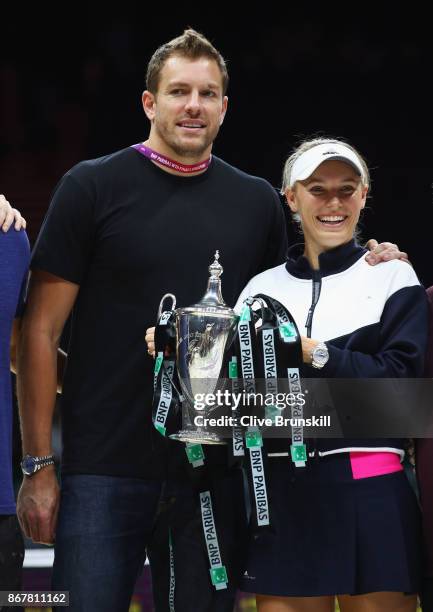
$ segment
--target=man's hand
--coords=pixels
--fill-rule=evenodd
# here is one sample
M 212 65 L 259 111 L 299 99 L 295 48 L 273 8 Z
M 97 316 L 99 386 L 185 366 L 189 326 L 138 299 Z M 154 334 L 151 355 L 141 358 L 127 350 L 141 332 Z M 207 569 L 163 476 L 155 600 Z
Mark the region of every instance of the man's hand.
M 365 259 L 369 264 L 374 265 L 385 261 L 389 261 L 393 259 L 399 259 L 408 263 L 410 263 L 407 253 L 400 251 L 398 245 L 388 242 L 379 243 L 374 239 L 369 239 L 365 245 L 371 252 L 367 254 Z
M 35 542 L 45 544 L 53 544 L 55 539 L 60 493 L 54 466 L 48 466 L 43 468 L 30 477 L 26 476 L 24 478 L 18 496 L 17 503 L 17 513 L 20 524 L 24 534 Z
M 147 351 L 150 356 L 155 357 L 155 345 L 154 341 L 155 331 L 155 327 L 151 327 L 146 330 L 145 340 L 147 344 Z
M 20 212 L 16 209 L 11 207 L 10 203 L 8 202 L 3 194 L 0 194 L 0 228 L 4 231 L 2 232 L 7 232 L 12 224 L 14 223 L 15 230 L 20 230 L 26 228 L 26 220 L 21 216 Z

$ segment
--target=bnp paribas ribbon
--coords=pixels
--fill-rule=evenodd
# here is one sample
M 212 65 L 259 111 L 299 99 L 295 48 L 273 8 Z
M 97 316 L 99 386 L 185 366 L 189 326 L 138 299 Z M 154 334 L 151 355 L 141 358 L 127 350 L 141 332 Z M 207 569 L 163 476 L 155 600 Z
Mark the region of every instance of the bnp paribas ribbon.
M 263 294 L 259 294 L 245 299 L 238 324 L 238 355 L 245 393 L 254 395 L 262 389 L 266 398 L 275 398 L 284 382 L 291 394 L 302 395 L 300 368 L 302 361 L 302 353 L 301 338 L 295 322 L 289 311 L 278 300 Z M 254 423 L 246 428 L 245 435 L 246 456 L 252 505 L 252 524 L 258 530 L 267 529 L 272 525 L 270 502 L 267 491 L 267 461 L 266 442 L 263 430 Z M 286 442 L 290 447 L 290 456 L 296 467 L 305 467 L 307 459 L 306 446 L 304 442 L 302 427 L 292 427 L 291 436 Z M 303 420 L 302 402 L 291 404 L 292 417 L 297 424 Z M 266 402 L 264 408 L 264 415 L 269 422 L 279 411 L 276 405 Z M 244 414 L 250 410 L 246 401 L 247 409 L 243 409 Z
M 211 480 L 206 470 L 204 444 L 226 444 L 227 440 L 215 432 L 196 424 L 196 416 L 208 417 L 215 409 L 214 404 L 206 402 L 206 397 L 214 394 L 216 390 L 223 391 L 230 383 L 228 368 L 229 357 L 232 353 L 238 318 L 232 308 L 228 307 L 223 300 L 221 288 L 221 276 L 223 271 L 217 250 L 213 263 L 209 266 L 209 277 L 206 291 L 202 299 L 192 306 L 176 308 L 176 297 L 167 293 L 161 300 L 155 334 L 155 348 L 156 356 L 154 381 L 153 422 L 156 429 L 163 435 L 184 443 L 188 459 L 197 474 L 199 502 L 201 507 L 204 541 L 209 561 L 210 577 L 213 587 L 218 590 L 227 588 L 228 579 L 219 546 L 210 487 Z M 164 309 L 167 300 L 171 300 L 170 309 Z M 196 397 L 204 398 L 198 408 Z M 173 540 L 170 545 L 173 551 Z

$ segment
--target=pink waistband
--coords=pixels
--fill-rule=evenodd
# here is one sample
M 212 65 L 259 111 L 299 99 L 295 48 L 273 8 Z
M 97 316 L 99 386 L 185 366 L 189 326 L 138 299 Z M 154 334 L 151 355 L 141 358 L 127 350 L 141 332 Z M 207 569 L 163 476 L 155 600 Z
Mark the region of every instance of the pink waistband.
M 400 461 L 400 457 L 397 453 L 391 452 L 350 452 L 350 459 L 353 477 L 355 479 L 359 479 L 382 475 L 404 470 Z

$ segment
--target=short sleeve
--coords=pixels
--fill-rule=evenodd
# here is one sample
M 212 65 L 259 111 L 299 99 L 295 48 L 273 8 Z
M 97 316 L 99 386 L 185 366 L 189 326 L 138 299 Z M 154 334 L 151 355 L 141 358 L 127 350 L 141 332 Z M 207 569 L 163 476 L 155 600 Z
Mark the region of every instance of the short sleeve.
M 33 251 L 30 268 L 43 270 L 61 278 L 80 285 L 85 277 L 94 241 L 94 218 L 95 198 L 89 186 L 85 186 L 68 172 L 58 184 L 54 193 L 47 213 Z
M 17 318 L 22 316 L 24 309 L 24 308 L 26 297 L 28 281 L 28 277 L 27 272 L 25 272 L 22 280 L 21 287 L 16 309 L 15 316 Z

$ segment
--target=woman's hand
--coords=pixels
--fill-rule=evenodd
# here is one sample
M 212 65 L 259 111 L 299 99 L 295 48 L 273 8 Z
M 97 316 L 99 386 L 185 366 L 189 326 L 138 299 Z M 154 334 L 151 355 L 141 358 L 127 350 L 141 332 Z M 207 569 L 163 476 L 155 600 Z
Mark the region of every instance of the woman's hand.
M 303 362 L 311 366 L 312 360 L 311 353 L 314 348 L 319 344 L 319 341 L 303 336 L 301 336 L 302 348 Z
M 148 354 L 152 356 L 154 359 L 155 355 L 155 344 L 154 340 L 155 336 L 155 327 L 151 327 L 146 330 L 145 340 L 147 344 L 147 350 Z

